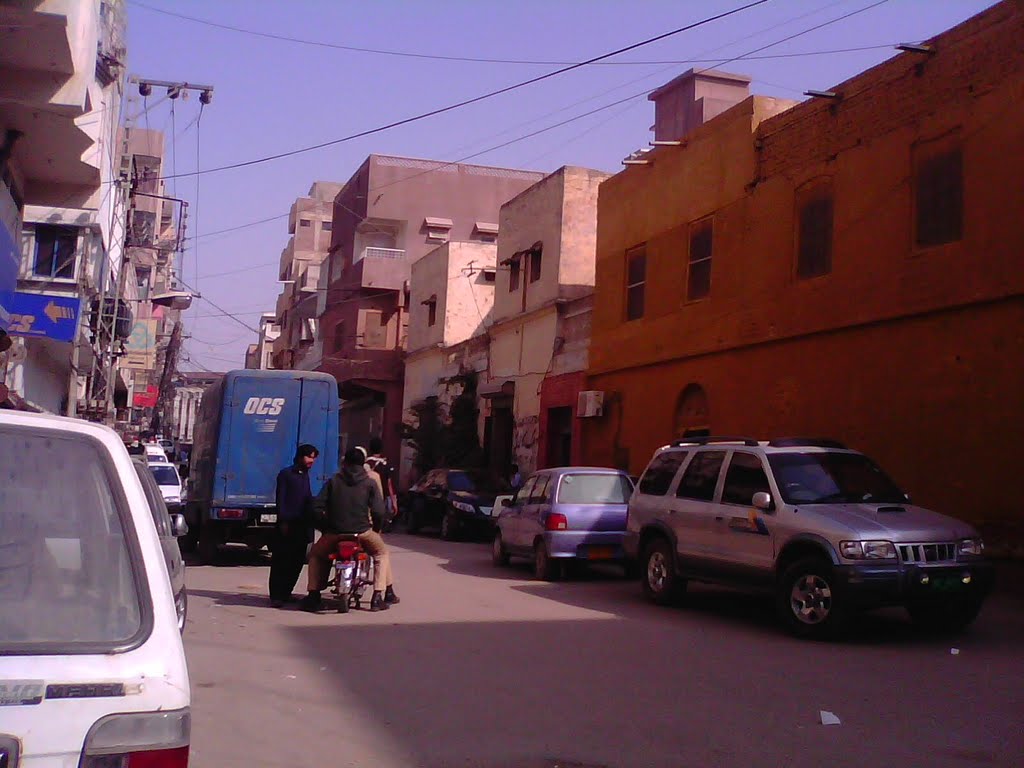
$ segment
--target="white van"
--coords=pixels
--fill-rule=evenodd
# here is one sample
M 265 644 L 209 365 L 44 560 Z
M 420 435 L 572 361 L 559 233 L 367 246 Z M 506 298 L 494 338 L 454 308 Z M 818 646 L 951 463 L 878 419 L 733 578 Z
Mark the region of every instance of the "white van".
M 148 462 L 152 464 L 168 464 L 169 462 L 167 455 L 161 446 L 155 443 L 145 445 L 145 454 Z
M 182 502 L 182 484 L 176 468 L 172 464 L 154 463 L 149 465 L 149 470 L 158 486 L 165 503 L 170 508 L 179 508 Z
M 171 768 L 187 766 L 190 735 L 190 695 L 189 682 L 168 568 L 144 489 L 121 440 L 110 429 L 78 420 L 0 410 L 0 766 L 105 768 L 140 763 Z

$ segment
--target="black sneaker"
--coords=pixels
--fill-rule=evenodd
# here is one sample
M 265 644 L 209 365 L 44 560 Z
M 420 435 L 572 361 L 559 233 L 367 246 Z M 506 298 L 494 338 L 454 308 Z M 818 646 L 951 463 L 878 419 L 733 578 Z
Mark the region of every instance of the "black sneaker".
M 322 600 L 319 594 L 310 594 L 303 598 L 299 603 L 299 608 L 304 611 L 315 613 L 319 611 L 322 604 Z
M 399 603 L 400 599 L 394 591 L 393 587 L 389 586 L 386 590 L 384 596 L 384 602 L 389 605 L 395 605 Z
M 376 592 L 372 595 L 369 610 L 374 612 L 379 611 L 387 610 L 390 606 L 380 592 Z

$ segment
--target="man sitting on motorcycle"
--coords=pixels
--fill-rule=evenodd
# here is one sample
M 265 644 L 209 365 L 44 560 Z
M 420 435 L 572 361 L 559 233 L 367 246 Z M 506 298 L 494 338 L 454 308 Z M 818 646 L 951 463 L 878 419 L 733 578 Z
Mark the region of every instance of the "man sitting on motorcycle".
M 386 513 L 380 488 L 368 475 L 364 467 L 364 453 L 354 448 L 346 452 L 341 469 L 325 485 L 313 502 L 314 515 L 322 534 L 311 549 L 308 567 L 308 594 L 300 603 L 301 609 L 312 612 L 319 610 L 321 603 L 320 593 L 326 580 L 329 564 L 329 557 L 343 537 L 353 535 L 374 560 L 375 568 L 374 590 L 370 604 L 370 611 L 385 610 L 400 601 L 394 590 L 388 549 L 378 531 L 384 524 Z

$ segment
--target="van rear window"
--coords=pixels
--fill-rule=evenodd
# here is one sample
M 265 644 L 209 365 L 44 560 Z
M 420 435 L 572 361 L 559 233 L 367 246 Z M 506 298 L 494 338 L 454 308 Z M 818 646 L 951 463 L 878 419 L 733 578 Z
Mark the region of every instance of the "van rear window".
M 633 489 L 631 481 L 623 475 L 613 474 L 567 474 L 562 477 L 558 492 L 557 502 L 563 504 L 627 504 Z
M 46 653 L 111 651 L 130 646 L 145 633 L 149 612 L 139 596 L 146 593 L 138 566 L 139 556 L 123 496 L 114 491 L 119 483 L 100 446 L 87 436 L 4 426 L 0 428 L 0 653 Z

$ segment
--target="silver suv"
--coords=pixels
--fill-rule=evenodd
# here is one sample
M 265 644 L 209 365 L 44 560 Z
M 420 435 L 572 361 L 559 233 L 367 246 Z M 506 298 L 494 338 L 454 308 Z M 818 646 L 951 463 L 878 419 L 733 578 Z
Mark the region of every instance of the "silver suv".
M 960 630 L 974 621 L 993 583 L 993 567 L 983 556 L 983 542 L 971 525 L 911 504 L 910 499 L 871 459 L 834 441 L 818 439 L 784 439 L 767 442 L 744 438 L 701 437 L 679 441 L 656 451 L 630 500 L 625 543 L 626 554 L 639 560 L 644 592 L 656 603 L 670 603 L 684 591 L 688 580 L 766 591 L 775 595 L 780 618 L 800 637 L 836 636 L 854 611 L 889 605 L 904 605 L 915 622 L 933 629 Z

